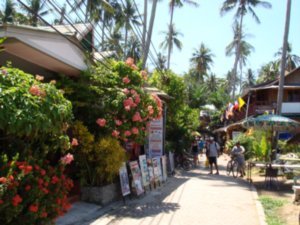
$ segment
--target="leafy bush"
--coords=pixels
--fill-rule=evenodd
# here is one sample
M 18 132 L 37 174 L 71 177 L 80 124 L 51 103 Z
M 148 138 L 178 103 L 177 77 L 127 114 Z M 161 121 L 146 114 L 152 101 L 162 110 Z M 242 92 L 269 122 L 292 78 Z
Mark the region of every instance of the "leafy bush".
M 73 134 L 77 137 L 79 144 L 74 152 L 75 159 L 80 169 L 80 173 L 81 183 L 85 186 L 100 186 L 112 182 L 117 175 L 122 164 L 122 162 L 126 161 L 125 151 L 116 139 L 111 137 L 107 137 L 99 138 L 96 142 L 94 137 L 83 124 L 82 122 L 76 121 L 73 126 Z

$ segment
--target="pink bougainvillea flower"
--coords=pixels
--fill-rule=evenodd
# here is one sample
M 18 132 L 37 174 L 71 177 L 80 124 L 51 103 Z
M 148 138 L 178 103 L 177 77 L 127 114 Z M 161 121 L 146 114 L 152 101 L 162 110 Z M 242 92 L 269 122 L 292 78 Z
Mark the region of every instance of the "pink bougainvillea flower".
M 32 85 L 29 90 L 30 93 L 35 96 L 39 96 L 44 97 L 46 95 L 45 91 L 41 90 L 41 89 L 40 87 L 36 85 Z
M 35 79 L 39 81 L 43 81 L 44 80 L 44 76 L 38 75 L 37 76 L 36 74 Z
M 6 183 L 7 182 L 7 178 L 5 177 L 0 177 L 0 183 Z
M 152 105 L 149 105 L 147 108 L 150 116 L 151 115 L 154 113 L 154 110 Z
M 115 124 L 118 126 L 121 126 L 122 125 L 122 121 L 120 120 L 115 120 Z
M 130 106 L 126 106 L 124 107 L 125 111 L 130 111 L 131 109 L 131 107 Z
M 141 100 L 139 95 L 136 95 L 134 101 L 136 104 L 139 104 Z
M 51 183 L 54 184 L 58 183 L 59 182 L 59 178 L 57 176 L 53 176 L 51 180 Z
M 37 204 L 33 204 L 29 206 L 29 210 L 30 212 L 34 212 L 34 213 L 38 212 L 38 205 Z
M 139 134 L 139 131 L 137 127 L 133 127 L 131 130 L 133 134 Z
M 46 173 L 46 172 L 43 168 L 40 172 L 40 173 L 43 177 Z
M 138 122 L 142 121 L 141 117 L 139 112 L 136 112 L 132 118 L 133 123 L 134 122 Z
M 115 130 L 113 130 L 112 135 L 114 137 L 118 137 L 120 133 L 119 131 Z
M 106 124 L 106 120 L 102 118 L 100 118 L 96 120 L 96 122 L 100 127 L 104 127 Z
M 128 95 L 130 92 L 127 88 L 124 88 L 123 91 L 124 94 Z
M 64 156 L 60 159 L 62 163 L 62 164 L 66 165 L 71 163 L 74 159 L 73 155 L 69 153 L 68 154 Z
M 134 64 L 134 59 L 130 57 L 128 57 L 125 62 L 126 65 L 131 66 Z
M 133 70 L 138 70 L 138 67 L 137 66 L 133 64 L 131 67 Z
M 124 107 L 129 106 L 133 106 L 134 102 L 132 98 L 130 96 L 129 98 L 124 100 L 123 103 Z
M 74 146 L 78 146 L 79 144 L 77 139 L 76 138 L 72 138 L 72 140 L 71 145 Z
M 136 95 L 137 94 L 136 90 L 132 89 L 131 88 L 130 92 L 132 95 Z
M 127 137 L 131 135 L 131 131 L 127 130 L 124 132 L 125 137 L 126 136 Z
M 27 191 L 31 190 L 31 186 L 30 185 L 26 185 L 25 188 L 26 192 Z
M 16 194 L 18 195 L 15 195 L 12 199 L 12 205 L 16 207 L 17 206 L 21 203 L 23 199 L 19 196 L 21 195 Z
M 131 80 L 127 77 L 129 76 L 127 76 L 122 79 L 123 83 L 127 84 L 130 83 Z

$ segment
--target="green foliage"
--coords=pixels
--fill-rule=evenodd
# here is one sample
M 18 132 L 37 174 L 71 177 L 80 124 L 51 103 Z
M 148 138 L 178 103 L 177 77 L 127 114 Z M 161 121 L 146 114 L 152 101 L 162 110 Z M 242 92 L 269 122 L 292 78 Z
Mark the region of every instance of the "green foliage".
M 112 61 L 110 70 L 100 65 L 91 68 L 76 82 L 69 79 L 63 79 L 58 83 L 65 91 L 66 95 L 73 103 L 75 117 L 84 122 L 90 132 L 97 136 L 106 135 L 112 135 L 123 141 L 130 140 L 139 143 L 143 143 L 146 135 L 146 124 L 153 119 L 161 117 L 162 107 L 161 102 L 155 95 L 151 95 L 142 88 L 147 75 L 146 71 L 138 71 L 138 69 L 134 64 L 132 59 L 128 59 L 125 63 Z M 98 122 L 103 120 L 103 123 Z
M 94 137 L 83 124 L 83 123 L 77 120 L 74 124 L 72 129 L 73 135 L 77 137 L 79 144 L 74 151 L 75 159 L 80 169 L 80 178 L 83 185 L 94 186 L 99 186 L 104 185 L 113 181 L 118 174 L 119 170 L 121 166 L 122 162 L 126 161 L 125 150 L 121 146 L 119 142 L 114 138 L 108 137 L 104 137 L 97 139 L 96 141 Z
M 261 202 L 263 206 L 265 214 L 266 214 L 266 221 L 268 225 L 281 225 L 285 224 L 282 219 L 278 216 L 278 209 L 288 202 L 285 201 L 280 199 L 275 199 L 268 196 L 261 196 L 259 199 Z
M 53 84 L 42 83 L 34 79 L 33 75 L 27 74 L 20 70 L 12 68 L 6 68 L 2 67 L 0 70 L 0 129 L 7 135 L 13 134 L 20 137 L 24 136 L 32 138 L 40 138 L 41 135 L 48 134 L 57 134 L 61 133 L 63 124 L 69 121 L 72 115 L 71 107 L 71 103 L 64 98 L 62 93 L 58 91 Z
M 192 139 L 191 133 L 196 130 L 199 126 L 199 110 L 190 108 L 187 104 L 187 98 L 186 87 L 183 79 L 170 71 L 163 72 L 155 71 L 152 75 L 150 80 L 150 84 L 164 91 L 174 99 L 168 102 L 168 110 L 166 128 L 166 136 L 167 144 L 166 149 L 173 151 L 181 151 L 185 148 L 189 148 L 191 137 Z

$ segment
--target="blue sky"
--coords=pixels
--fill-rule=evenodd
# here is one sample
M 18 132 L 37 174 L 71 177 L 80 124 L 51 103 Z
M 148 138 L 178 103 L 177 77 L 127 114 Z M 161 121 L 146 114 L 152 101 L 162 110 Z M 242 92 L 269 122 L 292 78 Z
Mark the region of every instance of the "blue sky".
M 231 41 L 233 37 L 232 29 L 233 17 L 233 12 L 221 17 L 219 13 L 223 0 L 198 0 L 200 7 L 196 8 L 186 4 L 183 8 L 175 8 L 174 21 L 176 27 L 184 36 L 180 37 L 183 44 L 183 51 L 174 50 L 171 59 L 171 69 L 177 73 L 182 74 L 188 70 L 190 66 L 189 60 L 195 48 L 198 48 L 202 42 L 209 48 L 215 56 L 212 71 L 219 77 L 223 77 L 233 66 L 234 57 L 225 57 L 225 48 Z M 274 54 L 282 46 L 286 7 L 286 0 L 268 0 L 272 5 L 272 9 L 268 9 L 261 7 L 255 9 L 256 13 L 261 20 L 261 24 L 257 24 L 251 16 L 247 15 L 244 21 L 244 31 L 248 34 L 252 35 L 246 40 L 255 47 L 255 51 L 250 55 L 247 68 L 251 68 L 256 72 L 264 64 L 274 59 Z M 168 6 L 168 1 L 162 1 L 158 3 L 154 32 L 153 33 L 153 41 L 157 51 L 163 51 L 159 48 L 159 44 L 163 41 L 164 36 L 160 31 L 166 31 L 170 16 Z M 293 54 L 300 55 L 300 13 L 296 11 L 300 6 L 300 0 L 293 0 L 292 5 L 289 41 L 292 45 Z M 143 3 L 139 0 L 140 7 Z

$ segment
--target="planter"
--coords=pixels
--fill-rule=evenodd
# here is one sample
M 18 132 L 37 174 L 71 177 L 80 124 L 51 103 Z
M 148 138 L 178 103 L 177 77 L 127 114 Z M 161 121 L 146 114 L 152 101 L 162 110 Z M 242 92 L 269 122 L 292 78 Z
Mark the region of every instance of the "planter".
M 105 205 L 113 201 L 120 199 L 121 195 L 120 188 L 118 184 L 113 183 L 105 186 L 97 187 L 83 187 L 81 190 L 81 200 L 84 201 L 98 204 L 103 205 Z

